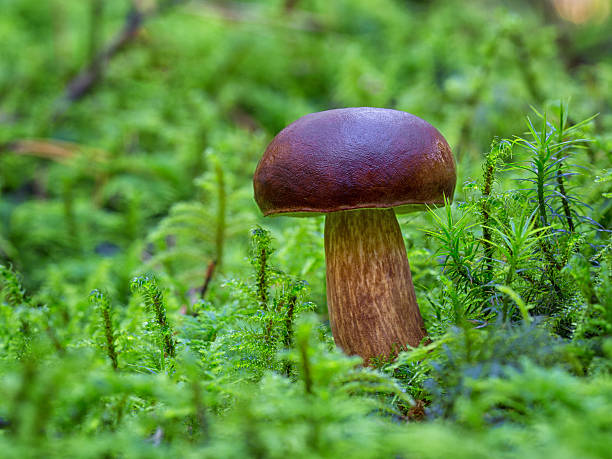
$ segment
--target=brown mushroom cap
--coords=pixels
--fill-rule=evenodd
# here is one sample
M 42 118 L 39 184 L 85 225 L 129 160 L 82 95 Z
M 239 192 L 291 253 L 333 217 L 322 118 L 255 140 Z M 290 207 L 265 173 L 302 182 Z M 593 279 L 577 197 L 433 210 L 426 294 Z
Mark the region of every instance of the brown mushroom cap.
M 429 123 L 406 112 L 379 108 L 361 107 L 330 110 L 306 115 L 282 130 L 268 146 L 254 174 L 254 192 L 256 201 L 264 215 L 283 214 L 324 213 L 353 209 L 398 207 L 399 212 L 411 211 L 416 206 L 444 204 L 444 197 L 452 200 L 456 179 L 456 170 L 453 155 L 444 137 Z

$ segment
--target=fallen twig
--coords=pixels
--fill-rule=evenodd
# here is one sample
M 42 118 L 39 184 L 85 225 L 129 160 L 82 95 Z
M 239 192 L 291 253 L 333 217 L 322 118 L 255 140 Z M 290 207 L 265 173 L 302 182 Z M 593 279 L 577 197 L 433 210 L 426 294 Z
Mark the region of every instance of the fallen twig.
M 55 114 L 55 118 L 61 116 L 70 105 L 87 94 L 100 79 L 109 60 L 123 49 L 135 38 L 146 20 L 167 10 L 171 7 L 175 6 L 186 0 L 167 0 L 154 9 L 145 11 L 133 6 L 127 14 L 123 26 L 119 31 L 110 41 L 108 45 L 104 47 L 90 61 L 66 86 L 64 93 L 58 102 L 58 107 Z
M 209 264 L 206 272 L 204 284 L 201 289 L 200 296 L 201 299 L 204 299 L 206 293 L 210 282 L 213 276 L 217 261 L 216 260 L 212 260 Z
M 102 150 L 84 146 L 78 143 L 63 141 L 52 139 L 19 139 L 0 146 L 0 152 L 9 152 L 21 155 L 28 155 L 58 161 L 67 161 L 73 158 L 79 151 L 88 150 L 96 153 L 91 157 L 95 161 L 105 161 L 107 154 Z

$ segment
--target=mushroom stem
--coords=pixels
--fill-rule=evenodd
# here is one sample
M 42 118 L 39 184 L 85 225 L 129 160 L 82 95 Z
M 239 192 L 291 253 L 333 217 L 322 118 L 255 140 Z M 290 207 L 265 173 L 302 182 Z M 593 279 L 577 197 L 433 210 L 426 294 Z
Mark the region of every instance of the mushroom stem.
M 327 213 L 325 224 L 325 248 L 327 271 L 327 299 L 332 331 L 336 343 L 347 353 L 360 355 L 368 365 L 372 358 L 394 356 L 407 345 L 417 346 L 426 334 L 423 321 L 417 304 L 403 238 L 393 209 L 364 209 Z

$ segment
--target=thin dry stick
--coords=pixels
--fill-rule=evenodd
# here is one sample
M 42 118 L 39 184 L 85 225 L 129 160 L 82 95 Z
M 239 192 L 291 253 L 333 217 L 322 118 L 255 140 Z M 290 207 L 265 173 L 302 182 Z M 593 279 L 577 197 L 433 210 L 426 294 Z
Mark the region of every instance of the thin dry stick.
M 204 299 L 206 293 L 210 282 L 213 276 L 213 275 L 217 262 L 216 260 L 212 260 L 209 264 L 205 275 L 205 280 L 203 286 L 201 290 L 200 297 L 202 299 Z
M 153 10 L 145 12 L 133 6 L 127 14 L 123 26 L 119 31 L 111 40 L 108 45 L 104 47 L 90 61 L 67 85 L 63 95 L 58 103 L 59 107 L 56 112 L 55 117 L 61 116 L 70 105 L 87 94 L 100 79 L 109 60 L 113 57 L 135 38 L 146 20 L 165 11 L 169 8 L 183 2 L 185 0 L 168 0 Z
M 20 155 L 29 155 L 56 161 L 68 161 L 72 159 L 80 152 L 86 151 L 91 152 L 90 159 L 95 162 L 105 162 L 108 156 L 108 153 L 100 149 L 72 142 L 63 141 L 55 139 L 39 139 L 34 138 L 30 139 L 17 139 L 5 144 L 0 145 L 0 153 L 7 152 Z
M 63 97 L 62 104 L 62 108 L 79 99 L 86 95 L 98 81 L 102 75 L 106 63 L 121 50 L 132 40 L 135 38 L 144 20 L 145 14 L 134 8 L 127 14 L 124 25 L 117 35 L 112 39 L 110 43 L 99 52 L 95 56 L 67 85 Z

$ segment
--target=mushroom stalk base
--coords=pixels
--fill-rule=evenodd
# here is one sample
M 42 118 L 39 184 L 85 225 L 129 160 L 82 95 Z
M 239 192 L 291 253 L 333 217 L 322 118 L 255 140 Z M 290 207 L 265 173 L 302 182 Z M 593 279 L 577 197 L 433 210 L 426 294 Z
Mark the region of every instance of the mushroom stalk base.
M 386 358 L 395 355 L 407 345 L 417 346 L 426 334 L 423 321 L 417 304 L 404 242 L 394 211 L 390 209 L 365 209 L 330 213 L 326 215 L 325 228 L 325 242 L 327 289 L 327 299 L 332 331 L 336 344 L 347 353 L 360 355 L 368 365 L 373 357 Z

